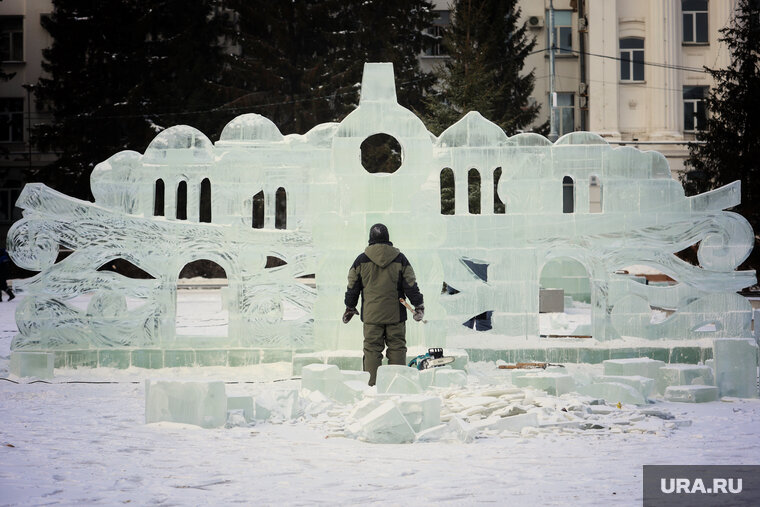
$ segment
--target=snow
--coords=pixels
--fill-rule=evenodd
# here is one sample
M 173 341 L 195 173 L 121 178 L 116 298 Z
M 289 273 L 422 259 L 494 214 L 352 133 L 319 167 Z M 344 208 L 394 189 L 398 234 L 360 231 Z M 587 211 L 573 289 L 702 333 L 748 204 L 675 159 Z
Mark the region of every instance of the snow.
M 299 388 L 299 381 L 291 378 L 290 363 L 278 363 L 242 368 L 99 369 L 57 370 L 50 384 L 15 378 L 0 383 L 0 505 L 170 504 L 174 505 L 227 504 L 305 505 L 320 504 L 421 504 L 602 505 L 609 504 L 640 505 L 642 501 L 642 464 L 751 464 L 760 452 L 760 400 L 733 399 L 697 404 L 658 401 L 645 407 L 579 404 L 573 396 L 557 397 L 487 383 L 502 374 L 493 363 L 471 363 L 467 388 L 449 391 L 444 403 L 450 412 L 486 406 L 495 411 L 505 405 L 492 399 L 527 396 L 520 401 L 553 425 L 500 432 L 483 428 L 469 444 L 431 436 L 433 441 L 413 444 L 371 444 L 343 436 L 351 406 L 331 405 L 324 397 L 312 396 L 305 415 L 296 419 L 215 429 L 166 422 L 145 424 L 145 378 L 224 380 L 228 397 Z M 22 297 L 0 304 L 0 377 L 7 379 L 10 342 L 16 331 L 13 314 Z M 567 365 L 568 373 L 577 379 L 601 373 L 600 365 Z M 467 423 L 451 416 L 465 430 L 477 429 L 478 421 Z M 572 419 L 583 416 L 591 425 L 584 431 Z

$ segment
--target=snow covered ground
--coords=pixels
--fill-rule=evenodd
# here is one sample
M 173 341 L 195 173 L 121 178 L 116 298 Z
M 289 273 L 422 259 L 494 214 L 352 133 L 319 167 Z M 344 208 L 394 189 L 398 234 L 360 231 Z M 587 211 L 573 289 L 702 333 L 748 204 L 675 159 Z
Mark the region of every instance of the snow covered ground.
M 655 403 L 646 407 L 674 415 L 670 421 L 650 417 L 633 425 L 635 408 L 619 409 L 621 424 L 588 431 L 557 427 L 522 433 L 482 434 L 471 443 L 451 441 L 395 445 L 371 444 L 340 436 L 349 408 L 336 406 L 324 412 L 279 423 L 261 423 L 248 427 L 207 429 L 172 423 L 145 424 L 145 378 L 224 379 L 228 395 L 252 394 L 297 385 L 286 362 L 242 368 L 182 368 L 159 370 L 57 370 L 53 383 L 0 381 L 0 505 L 114 505 L 118 504 L 201 505 L 241 504 L 288 505 L 338 504 L 465 505 L 485 503 L 519 505 L 641 505 L 643 464 L 755 464 L 760 450 L 760 400 L 731 400 L 702 404 Z M 10 342 L 16 331 L 13 315 L 18 300 L 0 303 L 0 377 L 7 377 Z M 499 374 L 494 363 L 471 364 L 468 386 L 457 396 L 475 395 Z M 591 375 L 599 366 L 574 366 L 577 375 Z M 546 398 L 558 408 L 572 398 Z

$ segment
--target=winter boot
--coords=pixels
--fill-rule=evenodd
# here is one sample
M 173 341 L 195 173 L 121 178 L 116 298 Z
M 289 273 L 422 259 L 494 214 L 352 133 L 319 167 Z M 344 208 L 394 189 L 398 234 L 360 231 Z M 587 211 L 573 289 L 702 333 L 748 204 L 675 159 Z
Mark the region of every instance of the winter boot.
M 9 295 L 8 300 L 8 302 L 12 301 L 15 297 L 15 295 L 11 289 L 7 289 L 5 292 Z

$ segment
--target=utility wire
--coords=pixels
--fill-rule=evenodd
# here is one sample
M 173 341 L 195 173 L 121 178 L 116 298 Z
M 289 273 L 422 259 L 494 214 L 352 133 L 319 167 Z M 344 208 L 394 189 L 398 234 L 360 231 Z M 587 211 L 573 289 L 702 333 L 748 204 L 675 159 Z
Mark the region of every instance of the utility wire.
M 86 119 L 95 120 L 129 118 L 149 118 L 177 116 L 186 116 L 215 113 L 252 111 L 265 108 L 328 100 L 334 100 L 338 97 L 357 94 L 356 88 L 341 92 L 336 92 L 324 95 L 299 98 L 289 100 L 241 106 L 228 106 L 222 105 L 208 108 L 189 111 L 173 111 L 142 113 L 119 115 L 120 114 L 102 115 L 87 113 L 78 114 L 63 119 Z M 638 63 L 648 66 L 697 73 L 709 74 L 708 70 L 688 66 L 668 64 L 657 62 L 643 61 Z M 622 61 L 621 57 L 571 49 L 561 49 L 563 53 L 571 52 L 575 54 L 617 61 Z M 429 76 L 400 82 L 396 85 L 402 87 L 420 82 L 429 78 Z M 547 52 L 551 48 L 542 48 L 529 52 L 526 56 Z M 38 115 L 33 115 L 29 118 L 48 119 L 50 116 Z M 555 48 L 556 52 L 561 48 Z M 502 63 L 509 59 L 503 59 Z

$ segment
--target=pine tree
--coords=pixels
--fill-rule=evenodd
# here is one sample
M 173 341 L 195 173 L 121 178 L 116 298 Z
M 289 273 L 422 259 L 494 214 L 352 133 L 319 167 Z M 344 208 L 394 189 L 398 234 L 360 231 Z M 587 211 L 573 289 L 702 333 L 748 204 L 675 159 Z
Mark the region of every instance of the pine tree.
M 43 25 L 53 38 L 52 46 L 44 51 L 43 67 L 50 77 L 40 80 L 36 92 L 38 99 L 53 111 L 52 124 L 38 126 L 34 133 L 37 144 L 44 150 L 59 153 L 58 161 L 30 176 L 30 180 L 42 181 L 70 195 L 89 198 L 89 175 L 94 166 L 120 150 L 129 149 L 143 151 L 159 130 L 180 123 L 190 124 L 209 134 L 224 120 L 210 113 L 215 106 L 225 101 L 215 97 L 220 94 L 218 81 L 222 63 L 219 50 L 220 18 L 216 16 L 213 0 L 125 0 L 117 2 L 54 0 L 52 17 L 43 20 Z
M 716 188 L 737 180 L 741 181 L 741 205 L 735 210 L 747 218 L 755 231 L 755 248 L 743 268 L 760 269 L 760 245 L 757 240 L 760 229 L 760 209 L 755 201 L 760 194 L 760 145 L 757 141 L 760 137 L 760 27 L 760 8 L 754 0 L 740 0 L 735 17 L 729 26 L 720 30 L 723 36 L 720 40 L 727 45 L 731 53 L 731 63 L 726 69 L 707 69 L 716 81 L 705 102 L 709 113 L 705 127 L 696 137 L 706 143 L 690 145 L 690 154 L 686 162 L 687 170 L 682 178 L 687 193 L 694 194 Z
M 273 2 L 265 0 L 231 0 L 226 4 L 239 15 L 231 37 L 239 51 L 229 55 L 229 83 L 235 97 L 228 105 L 237 112 L 256 112 L 270 118 L 283 133 L 304 133 L 317 124 L 340 120 L 357 106 L 364 62 L 393 62 L 399 101 L 405 107 L 421 107 L 423 97 L 434 80 L 420 72 L 417 57 L 423 48 L 424 30 L 430 26 L 433 6 L 426 0 L 297 0 L 290 2 Z
M 511 135 L 528 125 L 537 117 L 540 106 L 529 103 L 534 84 L 534 73 L 521 74 L 526 58 L 532 51 L 537 41 L 528 37 L 525 24 L 519 25 L 520 10 L 516 0 L 457 0 L 452 11 L 452 24 L 444 32 L 443 42 L 450 58 L 437 72 L 441 91 L 427 100 L 430 113 L 427 120 L 429 128 L 435 133 L 439 133 L 470 111 L 475 110 L 504 129 L 507 134 Z

